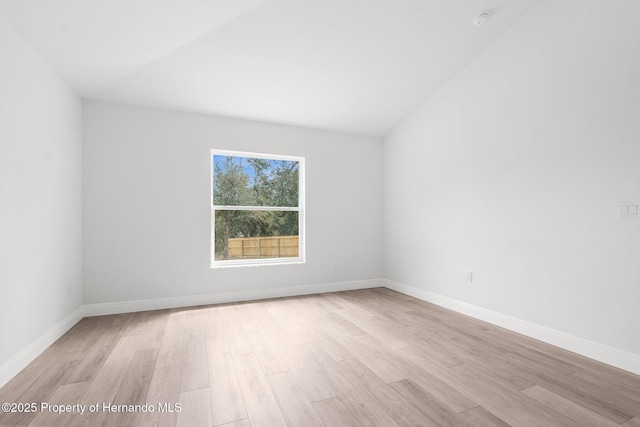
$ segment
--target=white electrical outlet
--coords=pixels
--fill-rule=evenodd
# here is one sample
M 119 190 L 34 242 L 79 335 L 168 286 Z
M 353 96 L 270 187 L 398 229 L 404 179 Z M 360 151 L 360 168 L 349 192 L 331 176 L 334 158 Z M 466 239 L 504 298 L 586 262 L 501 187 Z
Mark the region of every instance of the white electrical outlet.
M 467 271 L 466 274 L 466 282 L 470 284 L 471 283 L 473 283 L 473 272 L 471 271 Z
M 640 219 L 640 201 L 621 201 L 619 205 L 620 215 L 621 219 Z

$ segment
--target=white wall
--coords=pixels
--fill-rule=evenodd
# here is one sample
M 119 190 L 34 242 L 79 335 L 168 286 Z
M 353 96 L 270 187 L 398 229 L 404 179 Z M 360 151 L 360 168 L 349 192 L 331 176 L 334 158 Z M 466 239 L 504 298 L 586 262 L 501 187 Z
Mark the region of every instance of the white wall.
M 81 203 L 81 101 L 38 54 L 22 39 L 4 18 L 0 17 L 0 216 L 0 385 L 20 367 L 20 353 L 38 354 L 37 344 L 47 344 L 39 339 L 82 305 Z M 35 353 L 25 350 L 30 347 Z
M 384 144 L 385 178 L 385 278 L 628 352 L 640 355 L 640 220 L 619 220 L 618 201 L 640 199 L 640 2 L 624 1 L 544 0 L 534 8 L 388 136 Z M 474 271 L 474 283 L 464 283 L 466 270 Z
M 244 292 L 302 285 L 376 279 L 382 276 L 382 141 L 378 139 L 221 118 L 124 106 L 93 101 L 84 101 L 84 287 L 85 303 L 90 304 Z M 306 157 L 306 197 L 307 263 L 296 265 L 210 269 L 210 152 L 211 148 L 301 156 Z M 335 263 L 340 264 L 337 271 L 332 268 Z

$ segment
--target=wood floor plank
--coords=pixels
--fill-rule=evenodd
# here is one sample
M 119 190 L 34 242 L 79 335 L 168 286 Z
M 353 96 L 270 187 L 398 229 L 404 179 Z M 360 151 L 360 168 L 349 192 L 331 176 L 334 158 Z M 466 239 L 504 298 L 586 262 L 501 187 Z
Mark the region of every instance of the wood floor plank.
M 399 381 L 407 378 L 411 375 L 407 371 L 402 369 L 398 364 L 394 363 L 393 357 L 393 353 L 385 350 L 383 345 L 378 340 L 373 337 L 368 335 L 358 336 L 348 338 L 337 334 L 334 338 L 381 378 L 387 383 Z
M 458 356 L 466 363 L 470 363 L 479 359 L 484 360 L 489 360 L 500 357 L 503 354 L 495 352 L 482 347 L 478 346 L 473 343 L 467 342 L 460 338 L 457 337 L 440 343 L 442 346 Z
M 452 347 L 447 345 L 446 341 L 437 338 L 433 339 L 429 339 L 418 335 L 412 341 L 411 347 L 413 351 L 420 353 L 423 357 L 434 362 L 446 367 L 450 367 L 459 365 L 465 363 L 463 359 Z
M 365 308 L 373 313 L 376 317 L 384 319 L 386 323 L 398 327 L 411 326 L 414 322 L 408 320 L 405 313 L 413 310 L 406 307 L 406 305 L 396 301 L 394 298 L 390 298 L 382 293 L 378 292 L 379 288 L 374 289 L 367 289 L 354 291 L 354 295 Z
M 333 338 L 323 331 L 322 332 L 318 339 L 312 342 L 301 345 L 302 347 L 322 349 L 324 351 L 335 361 L 347 360 L 356 357 Z
M 210 427 L 213 425 L 211 412 L 210 401 L 209 388 L 186 391 L 180 393 L 179 403 L 181 404 L 181 409 L 177 416 L 177 427 Z
M 363 420 L 357 416 L 357 414 L 349 410 L 338 397 L 331 398 L 314 402 L 312 404 L 325 426 L 348 427 L 357 427 L 366 426 Z
M 500 358 L 492 358 L 488 359 L 484 358 L 476 358 L 467 362 L 468 364 L 473 366 L 504 383 L 508 383 L 518 390 L 523 390 L 531 387 L 535 385 L 535 382 L 530 375 L 525 374 L 520 370 L 510 365 L 505 363 Z
M 159 350 L 163 340 L 166 329 L 166 325 L 169 318 L 169 310 L 163 310 L 161 311 L 153 312 L 157 314 L 147 320 L 149 323 L 145 333 L 140 335 L 140 340 L 139 349 Z
M 68 338 L 66 334 L 45 351 L 7 383 L 4 387 L 0 388 L 0 400 L 3 402 L 15 402 L 29 390 L 37 386 L 35 383 L 39 381 L 52 367 L 56 363 L 73 361 L 79 359 L 73 359 L 61 358 L 60 355 L 65 353 L 64 345 L 75 347 L 73 340 Z M 77 324 L 68 333 L 73 332 L 73 336 L 77 335 Z M 64 380 L 68 380 L 74 373 L 70 373 Z
M 81 382 L 71 384 L 61 385 L 51 397 L 46 402 L 48 406 L 45 410 L 41 407 L 36 417 L 30 422 L 29 426 L 65 426 L 72 417 L 84 417 L 82 410 L 89 410 L 86 408 L 74 410 L 67 412 L 56 412 L 53 407 L 56 405 L 64 405 L 62 406 L 73 405 L 79 401 L 86 391 L 91 381 Z
M 352 322 L 339 315 L 334 311 L 326 316 L 327 320 L 318 324 L 328 333 L 333 334 L 337 334 L 345 336 L 354 336 L 365 335 L 368 333 L 357 326 Z
M 65 361 L 79 360 L 83 358 L 85 353 L 95 344 L 94 334 L 110 334 L 114 332 L 120 337 L 122 331 L 116 326 L 112 325 L 111 319 L 104 320 L 100 318 L 91 317 L 83 319 L 74 326 L 71 330 L 52 345 L 46 352 L 52 351 L 52 354 L 47 357 L 50 361 L 60 362 Z
M 164 427 L 175 426 L 177 421 L 177 412 L 161 412 L 160 408 L 165 408 L 167 404 L 172 408 L 175 408 L 175 403 L 179 402 L 180 396 L 180 365 L 160 366 L 156 365 L 149 388 L 146 401 L 157 409 L 155 412 L 149 412 L 141 414 L 139 427 L 153 427 L 151 426 Z
M 538 372 L 548 375 L 570 375 L 583 369 L 543 353 L 530 351 L 526 353 L 517 351 L 507 353 L 501 356 L 502 359 L 513 362 L 519 365 L 524 365 Z
M 311 341 L 314 339 L 305 324 L 304 318 L 294 305 L 290 303 L 290 298 L 285 298 L 280 301 L 270 301 L 266 306 L 272 317 L 276 322 L 278 330 L 277 334 L 286 336 L 289 343 L 295 345 Z M 292 320 L 297 318 L 297 322 Z
M 396 320 L 401 321 L 402 326 L 409 326 L 415 322 L 404 315 L 409 312 L 415 311 L 415 305 L 411 304 L 412 298 L 405 295 L 400 294 L 393 291 L 387 292 L 388 290 L 384 288 L 376 288 L 364 290 L 368 294 L 368 298 L 372 300 L 371 304 L 378 304 L 378 312 L 382 312 L 386 311 L 388 313 L 394 312 L 400 315 Z
M 181 365 L 184 349 L 184 340 L 186 324 L 186 314 L 183 312 L 172 312 L 169 316 L 166 326 L 166 330 L 161 342 L 158 359 L 158 366 L 166 366 Z
M 155 367 L 158 351 L 149 349 L 136 351 L 115 395 L 112 403 L 117 406 L 122 405 L 126 406 L 131 405 L 145 405 L 147 402 L 147 398 Z M 106 413 L 105 420 L 105 425 L 138 425 L 142 414 L 141 411 L 128 412 L 112 412 Z
M 425 406 L 428 406 L 428 401 L 423 401 L 421 405 L 416 406 L 414 401 L 409 400 L 394 388 L 393 384 L 387 384 L 379 378 L 365 366 L 356 359 L 351 359 L 338 363 L 346 368 L 342 370 L 343 375 L 349 383 L 358 387 L 355 392 L 363 396 L 368 396 L 376 402 L 394 422 L 401 426 L 408 426 L 423 425 L 427 420 L 423 412 Z M 443 402 L 437 405 L 444 407 L 449 405 Z M 447 409 L 447 412 L 453 413 L 453 409 Z M 437 399 L 430 399 L 435 402 Z
M 264 340 L 264 334 L 261 330 L 259 316 L 254 309 L 252 305 L 244 304 L 242 305 L 237 305 L 236 308 L 238 315 L 248 339 L 251 344 Z
M 358 377 L 349 366 L 344 361 L 340 362 L 336 362 L 327 357 L 325 357 L 321 368 L 331 385 L 332 389 L 336 390 L 340 398 L 342 405 L 366 426 L 393 426 L 398 425 L 390 413 L 385 410 L 381 404 L 374 391 L 377 387 L 377 384 L 366 384 L 372 377 L 366 378 Z M 379 383 L 387 387 L 389 386 L 373 374 L 371 375 L 378 379 Z
M 545 389 L 539 386 L 534 386 L 521 392 L 550 407 L 552 407 L 565 414 L 585 426 L 594 425 L 605 427 L 614 427 L 619 426 L 619 424 L 609 420 L 575 403 Z
M 495 345 L 493 343 L 484 341 L 476 338 L 472 339 L 465 335 L 461 335 L 450 340 L 448 340 L 459 348 L 463 348 L 472 352 L 477 356 L 483 357 L 487 359 L 492 359 L 500 355 L 506 354 L 510 351 L 501 346 Z
M 122 336 L 136 335 L 140 335 L 144 334 L 148 331 L 149 323 L 149 319 L 154 316 L 153 311 L 144 311 L 146 312 L 141 312 L 131 313 L 127 315 L 130 316 L 130 321 L 127 322 L 126 326 L 123 331 Z
M 517 343 L 509 340 L 500 335 L 492 333 L 495 329 L 502 329 L 496 327 L 489 330 L 484 330 L 480 333 L 464 331 L 464 337 L 475 341 L 476 342 L 483 343 L 490 345 L 499 350 L 500 353 L 506 353 L 525 350 L 527 348 Z
M 412 363 L 416 363 L 428 372 L 470 398 L 499 418 L 512 425 L 542 426 L 547 425 L 563 425 L 578 426 L 574 421 L 560 413 L 551 413 L 541 404 L 523 395 L 519 396 L 519 391 L 511 386 L 484 375 L 477 369 L 467 365 L 460 365 L 450 368 L 434 363 L 423 357 L 412 349 L 404 349 L 397 352 L 399 356 Z
M 268 427 L 287 426 L 285 420 L 254 354 L 250 353 L 233 356 L 236 367 L 239 382 L 250 422 L 252 427 L 258 427 L 263 426 Z
M 640 416 L 638 416 L 622 424 L 623 427 L 640 427 Z
M 320 308 L 326 312 L 330 312 L 336 309 L 343 308 L 338 304 L 329 298 L 327 298 L 327 294 L 311 294 L 313 295 L 308 295 L 301 297 L 306 299 L 307 305 L 311 305 L 316 306 Z
M 495 328 L 487 332 L 488 335 L 494 335 L 498 336 L 502 339 L 508 339 L 511 343 L 519 345 L 531 351 L 535 358 L 543 354 L 545 358 L 550 358 L 564 362 L 573 367 L 574 372 L 584 369 L 592 369 L 596 371 L 610 371 L 612 375 L 618 372 L 624 372 L 618 369 L 593 360 L 552 345 L 524 336 L 515 332 L 500 328 Z M 516 351 L 517 353 L 524 354 L 525 352 Z
M 72 327 L 69 331 L 41 354 L 15 377 L 0 389 L 0 398 L 2 402 L 13 402 L 22 395 L 44 374 L 51 370 L 52 364 L 78 361 L 79 367 L 87 350 L 95 340 L 91 335 L 92 331 L 101 335 L 105 329 L 108 329 L 111 322 L 109 318 L 100 323 L 99 318 L 85 318 Z M 70 383 L 76 372 L 71 372 L 63 378 L 66 383 Z
M 509 424 L 508 424 L 481 406 L 475 407 L 460 413 L 459 416 L 468 424 L 475 427 L 509 427 Z
M 294 298 L 289 300 L 289 303 L 293 309 L 293 315 L 304 324 L 314 324 L 322 321 L 328 317 L 334 310 L 341 309 L 341 307 L 334 309 L 328 309 L 324 306 L 319 304 L 315 304 L 315 300 L 305 296 Z M 309 331 L 311 333 L 315 332 L 315 328 L 310 328 Z
M 186 317 L 185 330 L 185 335 L 187 338 L 197 336 L 201 336 L 205 334 L 205 330 L 207 323 L 206 315 L 207 311 L 205 307 L 189 307 L 183 309 Z
M 38 378 L 45 369 L 50 369 L 52 363 L 55 363 L 56 358 L 47 350 L 26 367 L 1 388 L 0 389 L 0 401 L 12 403 L 16 401 Z M 49 361 L 48 356 L 52 355 L 49 363 L 46 363 Z M 2 418 L 2 413 L 0 413 L 0 421 Z
M 572 360 L 575 364 L 584 368 L 584 370 L 596 373 L 600 376 L 607 379 L 605 382 L 609 383 L 622 384 L 628 387 L 636 390 L 640 389 L 640 375 L 636 374 L 631 374 L 630 372 L 590 359 L 575 354 L 576 361 Z
M 401 311 L 401 309 L 394 310 L 387 307 L 386 309 L 379 309 L 375 311 L 376 317 L 384 320 L 385 324 L 386 324 L 400 328 L 403 328 L 409 326 L 414 325 L 414 321 L 408 318 L 406 311 Z
M 404 312 L 407 318 L 411 319 L 412 323 L 408 328 L 418 334 L 423 336 L 428 339 L 439 339 L 448 340 L 458 336 L 458 332 L 444 324 L 437 318 L 427 313 L 416 311 Z
M 349 301 L 342 292 L 335 292 L 337 293 L 327 294 L 327 298 L 331 300 L 339 305 L 343 308 L 348 310 L 352 312 L 356 315 L 363 318 L 371 317 L 375 315 L 363 307 L 359 304 Z
M 235 364 L 231 352 L 220 352 L 220 349 L 215 346 L 215 342 L 208 342 L 209 383 L 211 390 L 211 404 L 214 424 L 219 425 L 247 418 L 247 413 L 236 371 Z
M 464 386 L 465 391 L 471 394 L 474 400 L 498 417 L 513 425 L 528 425 L 573 426 L 578 427 L 582 425 L 560 412 L 531 398 L 527 397 L 517 390 L 513 389 L 510 384 L 501 382 L 485 374 L 473 366 L 467 365 L 461 365 L 449 369 L 452 381 Z M 491 393 L 487 393 L 487 389 L 491 389 Z
M 289 369 L 304 392 L 310 402 L 321 400 L 336 396 L 335 391 L 331 388 L 326 379 L 321 373 L 313 355 L 305 351 L 309 343 L 299 345 L 289 344 L 286 339 L 280 336 L 274 336 L 273 341 L 280 354 L 287 364 Z
M 601 415 L 606 418 L 617 423 L 625 422 L 640 413 L 640 403 L 610 389 L 604 392 L 602 387 L 574 375 L 563 375 L 544 369 L 536 370 L 536 364 L 528 358 L 522 358 L 511 352 L 505 360 L 509 363 L 519 367 L 523 373 L 528 373 L 533 381 L 537 384 L 586 408 Z
M 591 369 L 585 369 L 572 374 L 593 383 L 597 384 L 606 389 L 614 389 L 634 400 L 640 402 L 640 376 L 631 375 L 627 373 L 623 375 L 619 373 L 612 374 L 601 371 L 599 372 L 592 371 Z
M 410 363 L 405 360 L 399 360 L 398 363 L 405 365 L 405 369 L 411 373 L 411 380 L 456 412 L 462 412 L 478 406 L 478 403 L 468 397 L 454 388 L 452 386 L 429 373 L 421 367 L 421 363 Z
M 10 402 L 33 402 L 38 403 L 43 402 L 47 402 L 55 392 L 59 386 L 67 383 L 66 379 L 70 376 L 74 369 L 79 364 L 79 360 L 58 362 L 45 371 L 25 390 L 23 394 Z M 4 413 L 0 412 L 0 424 L 5 423 L 9 425 L 27 425 L 37 416 L 37 412 L 30 412 Z
M 222 353 L 231 352 L 231 350 L 220 312 L 220 307 L 208 307 L 204 309 L 205 311 L 205 336 L 207 344 L 207 349 L 214 349 L 218 352 Z
M 77 367 L 69 377 L 67 382 L 70 384 L 89 381 L 94 379 L 112 351 L 115 347 L 121 337 L 114 333 L 110 334 L 102 334 L 100 340 L 86 352 Z
M 198 334 L 185 337 L 185 348 L 184 346 L 181 368 L 181 375 L 180 390 L 181 392 L 205 388 L 209 386 L 209 374 L 208 369 L 206 340 L 204 334 Z
M 282 372 L 289 370 L 286 364 L 277 351 L 266 334 L 262 329 L 258 320 L 254 318 L 248 321 L 243 321 L 243 325 L 258 361 L 265 375 L 269 375 Z
M 231 305 L 220 306 L 220 316 L 231 351 L 233 355 L 237 355 L 251 353 L 253 349 L 235 309 L 235 306 Z
M 251 425 L 248 419 L 244 419 L 239 421 L 228 423 L 220 426 L 223 427 L 251 427 Z
M 291 427 L 297 426 L 322 427 L 323 423 L 315 411 L 313 407 L 292 375 L 288 372 L 281 372 L 266 377 L 272 391 L 288 426 Z
M 358 316 L 350 310 L 340 309 L 333 312 L 349 321 L 364 331 L 369 335 L 375 338 L 379 341 L 386 347 L 393 350 L 409 347 L 408 343 L 399 338 L 398 334 L 394 334 L 388 330 L 371 321 L 377 317 L 373 316 L 363 318 Z
M 404 380 L 389 384 L 395 390 L 416 410 L 420 412 L 420 419 L 428 425 L 437 426 L 461 426 L 469 425 L 456 413 L 411 380 Z
M 397 304 L 392 300 L 386 300 L 388 304 L 383 304 L 381 298 L 372 298 L 373 292 L 372 294 L 373 289 L 362 289 L 364 290 L 343 291 L 338 294 L 340 296 L 355 304 L 369 312 L 375 316 L 379 316 L 384 311 L 402 311 L 403 307 Z
M 265 375 L 270 375 L 285 372 L 289 369 L 287 365 L 273 345 L 270 340 L 265 339 L 265 340 L 257 342 L 253 345 L 253 350 L 260 366 Z
M 101 408 L 103 403 L 109 403 L 113 401 L 124 378 L 137 349 L 138 339 L 136 336 L 122 336 L 118 342 L 96 377 L 91 383 L 80 403 L 87 405 L 99 404 Z M 100 411 L 83 415 L 82 417 L 75 417 L 71 419 L 68 425 L 72 427 L 78 426 L 95 425 L 101 425 L 104 421 L 106 415 L 104 411 Z
M 253 316 L 260 324 L 261 328 L 265 334 L 270 337 L 274 335 L 282 332 L 281 326 L 276 318 L 269 309 L 269 307 L 272 303 L 272 300 L 264 300 L 257 304 L 252 307 Z

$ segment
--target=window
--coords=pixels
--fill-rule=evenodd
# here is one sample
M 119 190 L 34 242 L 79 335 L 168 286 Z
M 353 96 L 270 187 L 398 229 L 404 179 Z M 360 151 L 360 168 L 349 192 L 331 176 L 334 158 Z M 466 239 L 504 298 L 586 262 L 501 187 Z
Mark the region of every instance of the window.
M 211 267 L 292 263 L 304 262 L 304 158 L 297 157 L 211 150 L 212 166 L 211 219 L 212 246 Z

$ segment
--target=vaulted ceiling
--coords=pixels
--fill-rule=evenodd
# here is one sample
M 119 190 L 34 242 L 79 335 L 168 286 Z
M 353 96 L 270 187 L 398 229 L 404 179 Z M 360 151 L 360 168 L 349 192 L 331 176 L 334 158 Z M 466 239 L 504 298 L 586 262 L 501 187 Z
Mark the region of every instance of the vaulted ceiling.
M 483 49 L 504 32 L 538 0 L 0 0 L 0 12 L 82 97 L 135 105 L 248 119 L 377 136 L 384 136 Z M 474 16 L 485 9 L 491 14 L 483 26 L 473 25 Z

